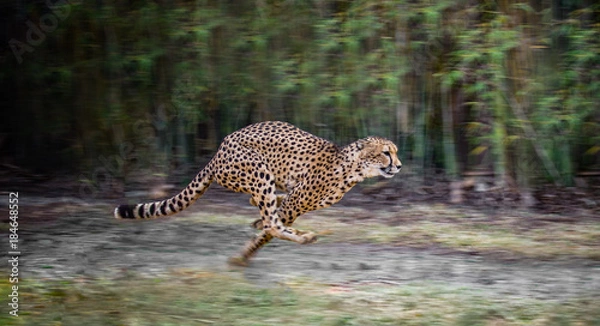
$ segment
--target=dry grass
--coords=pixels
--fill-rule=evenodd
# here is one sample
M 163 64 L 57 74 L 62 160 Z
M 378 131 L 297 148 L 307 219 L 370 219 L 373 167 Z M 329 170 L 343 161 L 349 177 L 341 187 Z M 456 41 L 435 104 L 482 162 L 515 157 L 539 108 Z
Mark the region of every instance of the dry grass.
M 295 224 L 296 229 L 312 230 L 321 234 L 319 241 L 332 242 L 371 243 L 424 248 L 439 247 L 465 252 L 472 252 L 509 255 L 513 258 L 560 259 L 564 257 L 600 260 L 600 220 L 568 218 L 525 212 L 495 213 L 491 216 L 480 211 L 437 204 L 439 205 L 419 205 L 372 211 L 360 208 L 333 207 L 302 216 Z M 258 217 L 253 210 L 244 210 L 241 215 L 233 215 L 225 216 L 212 213 L 193 213 L 187 221 L 236 225 L 247 227 L 251 221 Z
M 20 285 L 20 318 L 0 315 L 0 325 L 295 325 L 581 325 L 600 325 L 600 300 L 596 298 L 576 298 L 560 301 L 491 296 L 472 289 L 440 284 L 415 283 L 396 285 L 372 283 L 368 284 L 322 284 L 310 279 L 289 279 L 283 284 L 275 284 L 266 288 L 249 283 L 238 270 L 217 274 L 191 270 L 178 270 L 164 277 L 146 278 L 133 274 L 121 279 L 72 279 L 67 281 L 23 279 Z M 493 216 L 477 211 L 439 205 L 405 207 L 383 211 L 371 211 L 355 208 L 337 207 L 310 214 L 297 223 L 298 228 L 318 231 L 323 234 L 320 242 L 349 242 L 422 247 L 437 246 L 459 251 L 476 251 L 494 255 L 500 253 L 519 258 L 577 258 L 600 259 L 600 223 L 592 220 L 577 220 L 561 221 L 559 217 L 551 218 L 530 213 L 497 214 Z M 211 213 L 193 213 L 180 222 L 228 224 L 246 227 L 254 219 L 246 213 L 227 217 Z M 0 296 L 7 298 L 9 287 L 6 276 L 0 282 Z

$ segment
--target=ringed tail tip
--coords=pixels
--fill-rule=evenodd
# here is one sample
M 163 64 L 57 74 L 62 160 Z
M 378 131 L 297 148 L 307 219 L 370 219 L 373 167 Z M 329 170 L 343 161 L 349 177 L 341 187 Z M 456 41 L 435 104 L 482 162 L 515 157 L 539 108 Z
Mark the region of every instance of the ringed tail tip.
M 135 217 L 133 210 L 134 206 L 128 205 L 120 205 L 115 208 L 114 213 L 114 217 L 117 219 L 134 219 Z

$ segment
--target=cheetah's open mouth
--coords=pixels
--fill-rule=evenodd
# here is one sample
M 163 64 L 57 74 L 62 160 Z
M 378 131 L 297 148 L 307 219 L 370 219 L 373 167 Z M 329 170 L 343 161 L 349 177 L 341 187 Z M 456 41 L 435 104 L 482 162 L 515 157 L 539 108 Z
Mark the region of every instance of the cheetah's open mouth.
M 380 168 L 381 174 L 383 176 L 386 178 L 390 178 L 400 171 L 400 170 L 396 168 L 395 169 L 391 163 L 390 165 L 384 168 Z

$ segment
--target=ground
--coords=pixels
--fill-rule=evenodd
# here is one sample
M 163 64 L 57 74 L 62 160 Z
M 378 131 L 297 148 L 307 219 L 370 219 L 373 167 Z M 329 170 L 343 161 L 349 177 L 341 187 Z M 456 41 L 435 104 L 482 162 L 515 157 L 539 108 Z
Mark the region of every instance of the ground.
M 233 268 L 227 265 L 227 258 L 236 254 L 255 231 L 247 225 L 257 217 L 256 208 L 249 205 L 247 196 L 229 193 L 218 187 L 211 187 L 206 195 L 186 211 L 172 217 L 145 221 L 121 221 L 111 217 L 114 200 L 102 199 L 87 201 L 70 197 L 50 197 L 20 193 L 20 276 L 24 289 L 20 292 L 22 319 L 6 319 L 18 325 L 58 320 L 62 324 L 76 324 L 85 318 L 87 310 L 103 312 L 99 325 L 106 324 L 269 324 L 306 313 L 313 316 L 297 324 L 327 325 L 428 323 L 432 321 L 444 324 L 546 324 L 567 316 L 567 321 L 582 324 L 598 324 L 600 320 L 600 222 L 593 211 L 580 211 L 570 214 L 550 214 L 512 208 L 483 209 L 430 202 L 390 201 L 390 188 L 384 187 L 374 192 L 363 187 L 353 191 L 339 205 L 301 217 L 298 222 L 302 228 L 322 233 L 318 243 L 305 246 L 278 240 L 262 249 L 247 268 Z M 139 303 L 157 299 L 158 304 L 174 305 L 162 317 L 151 318 L 153 309 Z M 226 306 L 233 312 L 229 317 L 214 312 Z M 198 303 L 192 310 L 182 308 L 193 302 Z M 215 291 L 212 299 L 205 297 L 206 292 Z M 372 314 L 357 313 L 362 309 L 372 310 Z M 79 315 L 81 319 L 69 319 L 67 315 Z M 61 300 L 60 309 L 51 302 Z M 288 317 L 281 316 L 279 310 L 287 311 Z M 212 308 L 203 311 L 202 302 Z M 558 308 L 568 309 L 557 315 Z

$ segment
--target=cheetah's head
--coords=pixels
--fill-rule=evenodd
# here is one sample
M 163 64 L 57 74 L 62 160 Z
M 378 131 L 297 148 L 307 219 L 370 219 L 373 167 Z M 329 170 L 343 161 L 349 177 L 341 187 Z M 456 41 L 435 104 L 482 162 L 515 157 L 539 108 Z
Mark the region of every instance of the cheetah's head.
M 363 160 L 363 174 L 368 178 L 380 175 L 386 178 L 391 178 L 401 170 L 402 164 L 397 155 L 397 149 L 396 145 L 387 139 L 379 137 L 367 137 L 356 142 L 359 153 L 360 160 Z

